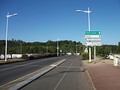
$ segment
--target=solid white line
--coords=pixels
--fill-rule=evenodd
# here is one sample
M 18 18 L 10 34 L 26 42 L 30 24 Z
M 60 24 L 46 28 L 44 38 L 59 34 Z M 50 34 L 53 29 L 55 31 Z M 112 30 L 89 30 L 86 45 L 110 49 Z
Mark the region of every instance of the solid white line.
M 66 76 L 67 72 L 67 70 L 68 72 L 71 67 L 73 63 L 73 60 L 71 64 L 63 75 L 55 87 L 54 90 L 56 90 L 62 81 L 65 76 Z
M 0 88 L 1 88 L 10 84 L 20 80 L 23 79 L 23 78 L 28 76 L 32 74 L 31 72 L 30 74 L 28 74 L 17 79 L 9 82 L 5 84 L 0 86 Z M 34 73 L 34 72 L 33 71 L 33 73 Z
M 48 61 L 46 60 L 42 60 L 40 61 L 39 61 L 31 63 L 31 62 L 28 64 L 20 65 L 7 68 L 1 69 L 0 71 L 8 70 L 11 69 L 21 67 L 26 66 L 40 62 L 44 61 Z
M 49 67 L 49 68 L 31 77 L 26 80 L 21 82 L 10 88 L 7 90 L 17 90 L 29 83 L 42 75 L 51 70 L 56 67 Z M 58 65 L 66 61 L 66 59 L 63 60 L 62 58 L 61 62 L 60 60 L 59 63 L 56 64 Z
M 32 63 L 21 65 L 11 67 L 2 69 L 0 71 L 8 70 L 11 69 L 20 67 L 30 65 L 38 62 L 33 62 L 35 63 Z
M 93 90 L 97 90 L 93 82 L 92 77 L 91 77 L 87 68 L 83 62 L 81 63 L 83 64 L 85 69 L 86 69 L 85 72 L 87 73 L 88 77 L 89 78 L 93 88 Z
M 94 84 L 93 85 L 93 81 L 87 69 L 86 68 L 86 72 L 89 78 L 94 90 L 97 90 Z
M 9 82 L 5 84 L 0 86 L 0 88 L 1 88 L 10 84 L 20 80 L 23 79 L 23 78 L 28 76 L 36 72 L 31 72 L 33 73 L 30 73 L 17 79 Z M 56 65 L 58 65 L 65 61 L 67 59 L 62 59 L 59 61 L 57 62 L 61 62 Z M 42 73 L 45 72 L 44 70 Z
M 57 65 L 51 64 L 53 65 L 49 65 L 55 67 Z

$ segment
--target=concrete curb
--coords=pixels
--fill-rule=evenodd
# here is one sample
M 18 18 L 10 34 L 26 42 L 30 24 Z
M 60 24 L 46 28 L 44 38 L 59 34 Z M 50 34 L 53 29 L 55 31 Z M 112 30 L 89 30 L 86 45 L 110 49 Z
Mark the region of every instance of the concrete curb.
M 86 72 L 90 80 L 94 90 L 96 90 L 95 86 L 94 85 L 91 77 L 87 69 L 86 68 Z
M 54 64 L 50 65 L 50 67 L 43 71 L 37 74 L 32 77 L 28 78 L 27 80 L 23 81 L 8 89 L 9 90 L 17 90 L 28 84 L 36 79 L 40 77 L 46 73 L 53 69 L 57 66 L 61 64 L 66 61 L 66 59 L 62 59 L 62 60 L 57 62 Z
M 97 90 L 94 84 L 93 83 L 92 79 L 89 73 L 87 68 L 84 63 L 85 62 L 82 62 L 84 67 L 86 71 L 85 71 L 87 74 L 89 78 L 93 88 L 93 90 Z

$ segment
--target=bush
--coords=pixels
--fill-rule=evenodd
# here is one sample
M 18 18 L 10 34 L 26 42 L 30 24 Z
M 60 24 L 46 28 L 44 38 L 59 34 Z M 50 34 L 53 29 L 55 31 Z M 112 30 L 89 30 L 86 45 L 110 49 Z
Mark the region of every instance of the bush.
M 82 53 L 82 60 L 88 60 L 89 56 L 88 57 L 88 53 Z
M 28 55 L 24 54 L 22 55 L 22 59 L 29 59 Z

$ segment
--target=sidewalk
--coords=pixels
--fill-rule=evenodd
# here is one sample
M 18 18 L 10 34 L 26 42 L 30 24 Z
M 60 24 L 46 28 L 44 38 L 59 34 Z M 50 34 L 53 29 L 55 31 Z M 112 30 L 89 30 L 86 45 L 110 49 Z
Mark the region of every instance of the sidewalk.
M 113 66 L 113 60 L 106 59 L 106 60 L 101 59 L 100 61 L 100 59 L 96 61 L 96 64 L 92 63 L 88 63 L 88 60 L 83 60 L 83 62 L 87 69 L 89 73 L 93 83 L 95 86 L 96 90 L 120 90 L 120 68 Z

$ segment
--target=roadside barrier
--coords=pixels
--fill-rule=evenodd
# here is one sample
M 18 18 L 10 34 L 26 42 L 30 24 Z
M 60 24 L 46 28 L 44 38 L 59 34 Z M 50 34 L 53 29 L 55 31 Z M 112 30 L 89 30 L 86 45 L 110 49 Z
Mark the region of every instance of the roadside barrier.
M 116 55 L 114 57 L 114 66 L 116 66 L 120 67 L 120 56 Z

